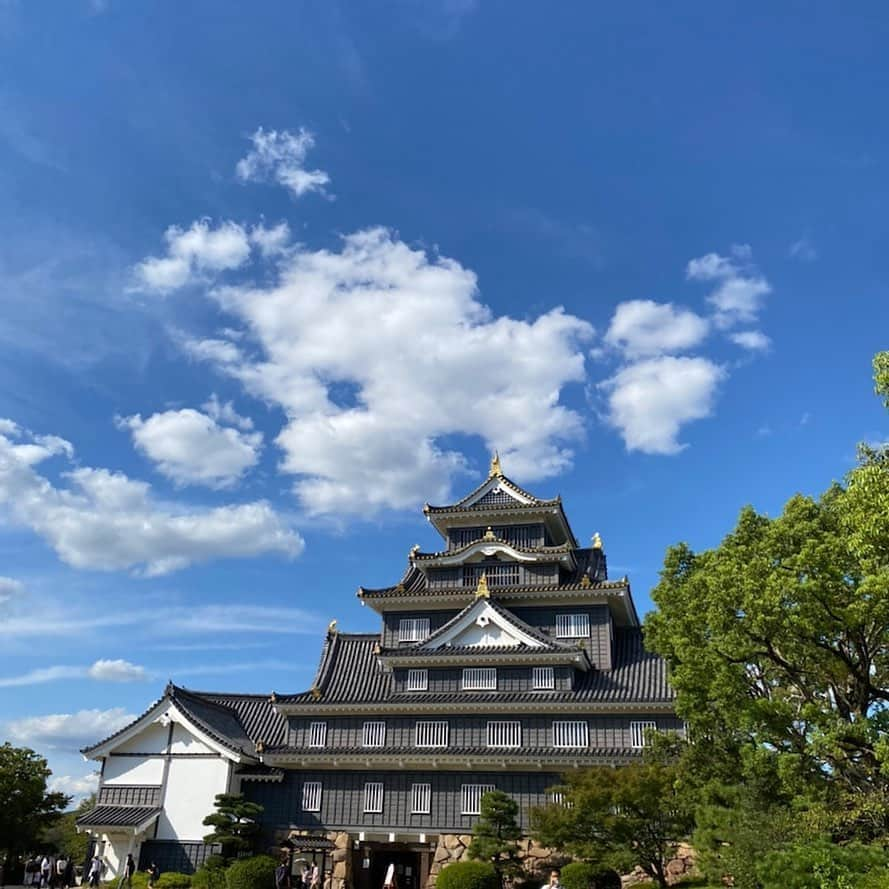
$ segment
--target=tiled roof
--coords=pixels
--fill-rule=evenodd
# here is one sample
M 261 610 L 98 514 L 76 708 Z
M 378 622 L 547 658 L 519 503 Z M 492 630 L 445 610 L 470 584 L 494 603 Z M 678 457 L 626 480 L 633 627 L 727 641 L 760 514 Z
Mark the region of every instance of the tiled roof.
M 540 630 L 528 624 L 498 604 L 495 600 L 488 598 L 483 601 L 509 623 L 522 632 L 539 642 L 548 650 L 574 651 L 576 646 L 566 644 L 553 638 Z M 464 618 L 466 614 L 476 607 L 479 600 L 476 599 L 449 621 L 440 627 L 421 643 L 404 650 L 416 654 L 439 650 L 430 649 L 430 645 L 445 635 Z
M 108 806 L 100 805 L 76 819 L 76 824 L 81 827 L 136 827 L 150 821 L 160 813 L 161 809 L 157 807 L 129 806 Z
M 474 763 L 488 759 L 497 761 L 523 759 L 557 758 L 569 760 L 592 757 L 613 757 L 618 755 L 626 758 L 642 755 L 626 747 L 576 748 L 566 748 L 544 747 L 536 748 L 520 747 L 516 748 L 466 747 L 420 748 L 415 746 L 372 748 L 363 747 L 315 749 L 302 747 L 283 746 L 266 752 L 271 756 L 293 756 L 301 758 L 314 757 L 324 759 L 352 756 L 371 759 L 375 756 L 438 759 L 453 757 L 470 757 Z
M 269 696 L 192 691 L 169 683 L 165 690 L 164 696 L 156 701 L 134 721 L 101 741 L 81 750 L 85 755 L 128 731 L 133 725 L 143 719 L 163 701 L 168 700 L 174 703 L 200 728 L 222 745 L 238 753 L 255 756 L 255 741 L 259 740 L 272 745 L 283 743 L 287 728 L 286 719 L 275 712 Z
M 573 550 L 577 568 L 559 585 L 541 584 L 528 586 L 492 587 L 498 595 L 509 595 L 515 593 L 550 593 L 554 594 L 584 590 L 592 593 L 626 589 L 628 584 L 626 578 L 610 581 L 606 579 L 605 558 L 603 551 L 590 548 L 581 548 Z M 476 586 L 429 589 L 424 572 L 410 564 L 401 580 L 393 586 L 375 589 L 361 587 L 358 591 L 359 598 L 411 598 L 424 595 L 449 596 L 471 595 L 475 593 Z M 589 586 L 583 581 L 584 577 L 589 578 Z
M 539 546 L 529 547 L 518 545 L 496 537 L 481 537 L 454 549 L 434 552 L 417 552 L 411 556 L 414 561 L 426 561 L 457 556 L 474 547 L 489 545 L 493 543 L 501 544 L 519 553 L 533 555 L 553 555 L 557 556 L 574 550 L 570 543 L 548 546 Z
M 499 486 L 507 489 L 528 500 L 531 506 L 552 506 L 561 503 L 560 497 L 547 500 L 542 500 L 521 487 L 505 476 L 501 474 L 496 476 Z M 436 512 L 470 509 L 475 507 L 467 507 L 466 504 L 478 495 L 493 478 L 490 474 L 482 483 L 454 504 L 443 506 L 436 506 L 426 505 L 423 511 Z M 510 497 L 511 501 L 506 508 L 523 507 L 527 505 Z M 497 508 L 497 504 L 482 504 L 481 509 Z
M 376 634 L 337 634 L 330 636 L 316 680 L 317 697 L 310 692 L 289 696 L 279 696 L 278 700 L 286 704 L 308 704 L 322 702 L 326 704 L 415 704 L 534 703 L 671 703 L 675 697 L 667 679 L 667 668 L 664 659 L 644 649 L 641 629 L 636 628 L 616 628 L 615 633 L 614 666 L 609 671 L 593 670 L 577 675 L 575 688 L 571 691 L 497 692 L 469 693 L 394 693 L 393 673 L 384 671 L 378 662 L 377 645 L 379 638 Z

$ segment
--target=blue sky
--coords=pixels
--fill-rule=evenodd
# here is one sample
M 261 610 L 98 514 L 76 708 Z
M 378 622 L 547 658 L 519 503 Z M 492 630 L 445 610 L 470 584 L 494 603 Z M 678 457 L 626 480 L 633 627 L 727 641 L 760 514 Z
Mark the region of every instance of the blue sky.
M 0 736 L 45 752 L 63 789 L 82 794 L 93 779 L 75 751 L 146 708 L 169 677 L 195 688 L 296 691 L 310 681 L 328 620 L 350 631 L 376 627 L 354 590 L 398 580 L 411 545 L 437 546 L 419 507 L 465 493 L 483 477 L 491 448 L 500 448 L 506 473 L 542 496 L 561 493 L 578 537 L 602 533 L 613 577 L 628 573 L 643 612 L 666 546 L 683 539 L 699 549 L 717 543 L 745 502 L 774 514 L 795 491 L 817 493 L 851 466 L 857 440 L 886 440 L 887 420 L 871 390 L 870 358 L 887 343 L 887 104 L 889 15 L 883 4 L 860 4 L 852 15 L 820 3 L 749 7 L 718 3 L 540 4 L 450 0 L 276 3 L 0 0 L 0 454 Z

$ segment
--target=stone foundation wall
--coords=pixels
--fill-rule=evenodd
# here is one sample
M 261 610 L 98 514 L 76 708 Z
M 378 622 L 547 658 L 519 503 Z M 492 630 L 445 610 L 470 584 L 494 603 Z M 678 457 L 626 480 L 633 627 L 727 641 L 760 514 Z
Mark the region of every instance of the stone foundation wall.
M 326 838 L 333 842 L 335 847 L 332 851 L 328 852 L 331 874 L 330 883 L 325 882 L 322 889 L 344 889 L 352 884 L 352 838 L 349 833 L 342 831 L 333 831 L 325 834 Z M 275 832 L 275 841 L 279 844 L 292 837 L 309 835 L 310 831 L 282 830 Z
M 539 878 L 541 886 L 547 882 L 550 870 L 560 868 L 571 859 L 527 838 L 519 840 L 518 855 L 527 879 Z M 471 835 L 459 835 L 441 834 L 438 839 L 425 889 L 434 889 L 439 874 L 444 867 L 453 862 L 468 860 L 468 847 L 472 839 Z M 686 844 L 680 844 L 676 856 L 667 863 L 668 882 L 675 883 L 684 877 L 696 874 L 694 850 Z M 651 879 L 637 867 L 632 873 L 621 876 L 622 889 L 627 889 Z M 338 886 L 333 889 L 342 889 Z

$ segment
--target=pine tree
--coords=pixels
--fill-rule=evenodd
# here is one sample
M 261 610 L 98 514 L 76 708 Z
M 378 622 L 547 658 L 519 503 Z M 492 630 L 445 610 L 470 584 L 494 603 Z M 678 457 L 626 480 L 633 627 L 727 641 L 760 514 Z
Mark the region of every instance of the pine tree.
M 502 884 L 504 876 L 516 872 L 520 867 L 518 859 L 518 841 L 521 836 L 521 830 L 517 823 L 518 805 L 511 797 L 501 791 L 494 790 L 484 793 L 481 798 L 479 819 L 473 830 L 473 837 L 467 853 L 471 859 L 491 862 Z
M 221 844 L 223 856 L 228 859 L 235 857 L 240 853 L 252 851 L 254 841 L 260 829 L 259 819 L 264 808 L 259 804 L 244 799 L 243 794 L 217 794 L 214 803 L 216 811 L 204 818 L 203 824 L 214 828 L 213 832 L 203 838 L 207 844 Z

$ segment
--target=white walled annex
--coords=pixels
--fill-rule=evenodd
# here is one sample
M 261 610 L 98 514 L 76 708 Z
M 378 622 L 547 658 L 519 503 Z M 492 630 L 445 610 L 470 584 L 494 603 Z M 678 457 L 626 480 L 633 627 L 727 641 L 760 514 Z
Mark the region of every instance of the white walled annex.
M 199 757 L 184 759 L 171 759 L 163 803 L 163 810 L 158 821 L 156 839 L 200 842 L 209 829 L 202 824 L 203 819 L 213 811 L 213 805 L 216 794 L 227 792 L 231 768 L 229 760 L 213 754 L 212 758 Z

